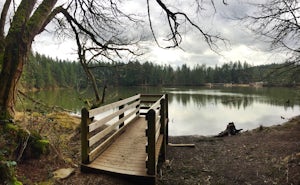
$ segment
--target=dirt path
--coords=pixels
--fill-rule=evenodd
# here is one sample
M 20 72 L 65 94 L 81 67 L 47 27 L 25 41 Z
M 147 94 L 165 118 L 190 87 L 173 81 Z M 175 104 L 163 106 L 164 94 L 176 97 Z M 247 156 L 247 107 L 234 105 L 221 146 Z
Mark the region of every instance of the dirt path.
M 250 132 L 244 132 L 240 135 L 220 138 L 194 136 L 170 137 L 170 142 L 175 143 L 193 143 L 196 147 L 168 147 L 168 163 L 164 164 L 160 173 L 157 184 L 160 185 L 194 185 L 198 184 L 213 185 L 228 184 L 249 185 L 266 184 L 274 185 L 290 184 L 300 185 L 300 117 L 299 117 L 281 126 L 276 126 L 268 128 L 264 127 Z M 50 155 L 38 160 L 29 160 L 18 165 L 18 178 L 26 184 L 44 183 L 53 184 L 87 184 L 94 185 L 98 184 L 109 185 L 128 185 L 133 183 L 124 179 L 119 179 L 112 176 L 100 174 L 85 174 L 81 173 L 79 167 L 80 155 L 80 139 L 78 134 L 73 134 L 66 144 L 61 141 L 59 152 L 52 151 Z M 75 173 L 67 179 L 61 180 L 56 180 L 52 178 L 52 173 L 55 169 L 70 167 L 75 168 Z M 59 129 L 56 131 L 65 132 Z

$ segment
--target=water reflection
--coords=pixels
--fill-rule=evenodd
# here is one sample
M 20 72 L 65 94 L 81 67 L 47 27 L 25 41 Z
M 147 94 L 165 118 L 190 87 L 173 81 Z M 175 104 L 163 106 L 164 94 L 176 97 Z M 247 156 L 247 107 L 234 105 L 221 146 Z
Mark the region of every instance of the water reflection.
M 171 89 L 167 90 L 170 95 L 169 97 L 170 117 L 171 117 L 170 130 L 171 135 L 213 135 L 220 131 L 224 130 L 228 122 L 235 121 L 236 126 L 245 130 L 253 129 L 261 125 L 268 126 L 286 121 L 281 118 L 290 118 L 299 114 L 299 91 L 292 91 L 291 89 L 281 88 L 263 88 L 259 89 L 249 88 L 219 88 L 217 89 L 191 89 L 187 90 L 175 89 Z
M 171 92 L 170 101 L 176 101 L 180 102 L 184 105 L 186 105 L 190 103 L 190 101 L 194 102 L 196 104 L 200 107 L 205 106 L 210 103 L 217 104 L 221 104 L 230 108 L 235 108 L 239 109 L 241 108 L 245 108 L 252 105 L 255 99 L 255 97 L 251 96 L 242 96 L 222 95 L 218 96 L 214 95 L 192 94 L 178 94 L 175 92 Z
M 183 105 L 187 105 L 191 100 L 200 106 L 206 106 L 207 103 L 224 104 L 222 105 L 227 106 L 230 108 L 235 108 L 239 109 L 241 108 L 245 108 L 252 105 L 254 101 L 258 102 L 272 105 L 277 106 L 283 106 L 287 108 L 289 107 L 293 108 L 295 105 L 299 105 L 300 99 L 300 95 L 298 90 L 292 91 L 291 89 L 283 88 L 262 88 L 258 89 L 253 88 L 224 88 L 208 90 L 206 89 L 200 90 L 196 90 L 190 89 L 185 91 L 173 89 L 165 91 L 172 96 L 170 96 L 170 101 L 175 101 L 182 102 Z M 227 92 L 230 89 L 231 92 Z
M 236 87 L 228 88 L 188 88 L 134 87 L 129 87 L 125 88 L 108 88 L 106 94 L 106 103 L 110 103 L 119 100 L 119 98 L 125 98 L 140 93 L 150 94 L 157 93 L 169 93 L 169 101 L 170 135 L 213 135 L 225 129 L 227 123 L 233 121 L 237 128 L 242 128 L 245 130 L 256 128 L 260 125 L 268 126 L 281 123 L 294 116 L 299 115 L 300 111 L 300 90 L 287 88 L 240 88 Z M 93 96 L 92 91 L 88 91 L 80 93 L 74 90 L 52 90 L 29 93 L 27 94 L 36 100 L 44 103 L 49 106 L 59 106 L 71 110 L 76 113 L 80 113 L 81 108 L 85 106 L 83 99 Z M 18 110 L 33 109 L 39 106 L 22 98 L 18 103 Z

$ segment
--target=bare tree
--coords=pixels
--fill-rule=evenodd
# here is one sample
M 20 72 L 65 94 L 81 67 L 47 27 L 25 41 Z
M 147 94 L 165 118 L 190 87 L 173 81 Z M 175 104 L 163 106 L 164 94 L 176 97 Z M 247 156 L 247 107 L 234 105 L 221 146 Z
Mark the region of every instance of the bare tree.
M 129 24 L 136 24 L 139 22 L 134 14 L 127 14 L 120 11 L 122 0 L 103 0 L 99 1 L 91 0 L 67 0 L 63 1 L 51 0 L 22 0 L 12 8 L 12 0 L 5 0 L 2 8 L 0 22 L 0 62 L 1 66 L 0 81 L 1 85 L 0 90 L 0 120 L 14 118 L 14 108 L 16 100 L 17 85 L 23 71 L 23 67 L 26 62 L 32 43 L 37 35 L 44 31 L 47 25 L 52 22 L 59 26 L 58 33 L 65 33 L 76 39 L 78 47 L 78 54 L 80 62 L 94 61 L 94 58 L 104 58 L 108 60 L 114 60 L 115 57 L 121 57 L 123 53 L 135 55 L 140 53 L 134 49 L 133 45 L 137 43 L 140 38 L 133 38 L 128 36 L 128 31 Z M 171 10 L 170 6 L 160 0 L 155 0 L 156 5 L 164 11 L 169 24 L 169 32 L 167 39 L 174 42 L 168 47 L 178 47 L 181 41 L 181 33 L 179 30 L 181 23 L 178 21 L 179 17 L 183 18 L 203 36 L 206 43 L 213 49 L 216 40 L 221 38 L 216 35 L 212 35 L 205 31 L 195 23 L 178 7 L 176 12 Z M 192 0 L 200 7 L 196 10 L 200 11 L 203 0 Z M 150 10 L 148 7 L 149 19 L 151 24 Z M 214 8 L 213 0 L 208 0 Z
M 136 19 L 134 15 L 126 15 L 120 10 L 116 4 L 110 4 L 108 8 L 107 5 L 103 4 L 86 5 L 82 4 L 80 8 L 83 13 L 77 13 L 76 17 L 80 17 L 80 20 L 76 19 L 66 11 L 61 12 L 66 16 L 64 16 L 76 41 L 79 61 L 87 77 L 90 80 L 95 97 L 95 101 L 92 102 L 91 106 L 95 106 L 104 102 L 105 90 L 106 88 L 104 84 L 102 96 L 101 99 L 96 79 L 91 69 L 95 67 L 99 60 L 99 58 L 105 60 L 114 61 L 114 57 L 122 58 L 122 53 L 128 53 L 134 55 L 140 55 L 140 53 L 137 49 L 133 49 L 139 40 L 139 38 L 131 39 L 127 38 L 125 29 L 126 30 L 127 25 L 120 19 L 125 19 L 127 24 L 130 23 L 139 24 L 140 20 Z M 107 10 L 112 11 L 105 18 L 101 12 L 107 12 Z M 60 24 L 65 20 L 60 20 Z M 62 29 L 61 25 L 59 29 Z
M 300 62 L 300 4 L 298 0 L 267 0 L 257 3 L 251 3 L 250 5 L 258 9 L 254 12 L 242 19 L 246 23 L 247 27 L 259 36 L 265 41 L 270 44 L 270 49 L 274 50 L 281 53 L 285 53 L 288 57 L 287 62 L 287 67 L 299 68 Z

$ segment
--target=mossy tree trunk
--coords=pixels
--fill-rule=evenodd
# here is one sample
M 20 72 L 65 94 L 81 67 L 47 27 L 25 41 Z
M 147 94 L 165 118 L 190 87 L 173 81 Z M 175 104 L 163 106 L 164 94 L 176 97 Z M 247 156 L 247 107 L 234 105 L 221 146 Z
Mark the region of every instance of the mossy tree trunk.
M 48 23 L 53 15 L 50 14 L 57 0 L 45 0 L 35 9 L 37 2 L 36 0 L 22 0 L 20 4 L 13 17 L 10 27 L 6 36 L 5 36 L 3 31 L 1 31 L 0 42 L 1 42 L 0 51 L 0 57 L 1 67 L 0 80 L 1 84 L 0 93 L 0 120 L 10 119 L 14 117 L 14 106 L 16 101 L 16 97 L 17 85 L 22 73 L 24 65 L 27 59 L 28 54 L 30 50 L 32 42 L 35 36 L 41 32 Z M 2 10 L 0 25 L 0 30 L 4 30 L 6 19 L 6 17 L 11 0 L 6 0 L 6 1 Z

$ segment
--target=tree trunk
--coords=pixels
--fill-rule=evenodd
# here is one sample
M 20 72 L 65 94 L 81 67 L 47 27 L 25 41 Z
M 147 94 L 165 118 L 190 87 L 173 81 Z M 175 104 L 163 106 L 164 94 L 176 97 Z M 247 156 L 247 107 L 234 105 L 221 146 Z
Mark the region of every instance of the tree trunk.
M 2 62 L 2 66 L 0 76 L 0 120 L 6 120 L 14 117 L 15 112 L 14 108 L 16 100 L 17 85 L 23 71 L 23 67 L 26 60 L 33 40 L 35 36 L 41 32 L 50 20 L 59 12 L 55 12 L 51 14 L 53 8 L 58 0 L 43 0 L 37 7 L 33 13 L 37 0 L 22 0 L 17 10 L 14 15 L 7 35 L 1 44 L 2 48 L 0 51 L 0 61 Z M 1 23 L 5 18 L 6 12 L 2 12 L 1 19 Z M 1 35 L 0 39 L 4 39 L 4 35 Z M 1 31 L 3 28 L 3 24 L 1 24 Z M 10 0 L 7 0 L 6 3 L 10 3 Z M 5 9 L 2 10 L 6 11 Z
M 27 57 L 28 49 L 31 43 L 25 43 L 20 39 L 14 39 L 9 42 L 11 43 L 6 43 L 5 50 L 3 54 L 3 64 L 0 76 L 1 87 L 0 92 L 0 119 L 9 119 L 14 117 L 14 107 L 16 100 L 16 95 L 17 85 L 20 78 L 23 70 L 23 66 Z

